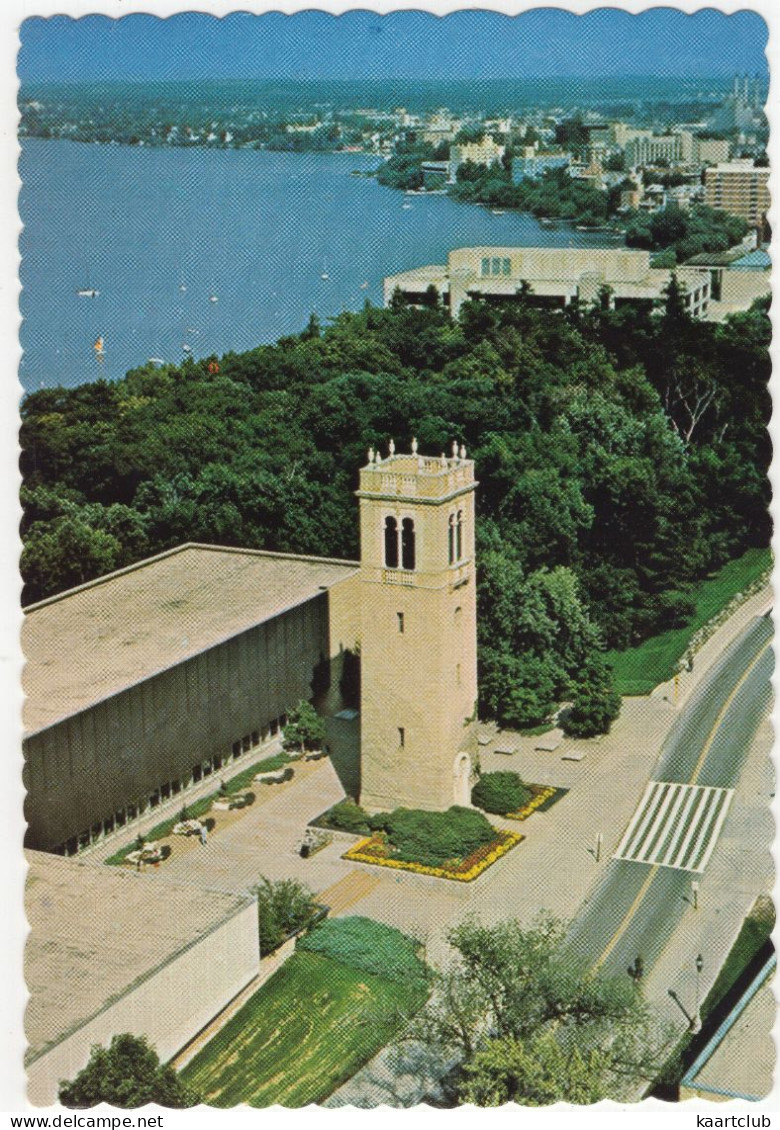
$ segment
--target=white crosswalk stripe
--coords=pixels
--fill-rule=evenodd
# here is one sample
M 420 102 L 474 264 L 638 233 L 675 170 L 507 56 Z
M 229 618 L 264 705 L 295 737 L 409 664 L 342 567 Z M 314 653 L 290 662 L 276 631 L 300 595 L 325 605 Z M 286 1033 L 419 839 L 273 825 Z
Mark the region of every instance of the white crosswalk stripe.
M 668 782 L 650 781 L 641 802 L 633 816 L 613 858 L 663 866 L 699 873 L 704 870 L 726 817 L 734 790 L 714 787 Z

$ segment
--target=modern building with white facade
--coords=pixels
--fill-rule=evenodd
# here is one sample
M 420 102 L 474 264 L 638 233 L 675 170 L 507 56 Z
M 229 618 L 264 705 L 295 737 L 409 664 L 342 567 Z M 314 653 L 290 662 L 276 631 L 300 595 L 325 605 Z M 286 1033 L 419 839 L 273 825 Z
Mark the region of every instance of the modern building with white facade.
M 429 287 L 434 286 L 453 317 L 457 317 L 463 303 L 472 298 L 501 301 L 516 299 L 522 293 L 525 301 L 544 308 L 561 309 L 577 299 L 587 306 L 606 299 L 612 307 L 628 303 L 652 306 L 661 301 L 672 274 L 671 270 L 652 268 L 649 251 L 621 248 L 609 249 L 514 247 L 472 247 L 451 250 L 446 264 L 425 266 L 384 278 L 384 297 L 387 305 L 397 288 L 410 302 L 421 301 Z M 677 278 L 684 288 L 686 305 L 693 317 L 706 317 L 710 294 L 710 276 L 707 270 L 684 267 L 676 269 Z

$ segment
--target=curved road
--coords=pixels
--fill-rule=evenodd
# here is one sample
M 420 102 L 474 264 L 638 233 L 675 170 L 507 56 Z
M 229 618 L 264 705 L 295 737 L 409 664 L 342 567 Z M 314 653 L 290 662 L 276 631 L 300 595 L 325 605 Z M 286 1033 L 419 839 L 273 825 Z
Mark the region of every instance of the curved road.
M 693 880 L 701 873 L 715 845 L 756 728 L 770 701 L 773 659 L 771 650 L 772 626 L 768 616 L 753 620 L 724 652 L 681 713 L 665 740 L 652 781 L 627 829 L 616 855 L 634 858 L 613 858 L 607 865 L 604 876 L 571 928 L 567 941 L 580 959 L 611 973 L 624 973 L 640 954 L 647 972 L 658 958 L 691 900 Z

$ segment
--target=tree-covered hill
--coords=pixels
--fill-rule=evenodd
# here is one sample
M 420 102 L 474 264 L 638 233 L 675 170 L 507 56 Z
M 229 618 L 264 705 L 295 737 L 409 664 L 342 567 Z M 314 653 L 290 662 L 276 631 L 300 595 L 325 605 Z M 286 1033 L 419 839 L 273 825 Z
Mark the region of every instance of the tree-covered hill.
M 399 300 L 389 308 L 342 314 L 323 330 L 314 317 L 303 333 L 246 353 L 133 371 L 120 381 L 41 390 L 27 396 L 22 409 L 25 598 L 31 602 L 186 540 L 353 558 L 358 552 L 356 477 L 370 444 L 384 450 L 391 436 L 403 449 L 416 434 L 422 451 L 439 453 L 457 439 L 477 462 L 481 709 L 509 724 L 533 724 L 547 716 L 553 703 L 571 694 L 602 646 L 624 647 L 680 622 L 690 608 L 690 586 L 726 559 L 768 540 L 768 320 L 764 303 L 720 326 L 690 321 L 673 285 L 661 315 L 571 307 L 564 317 L 541 313 L 522 301 L 507 306 L 467 303 L 456 323 L 441 308 L 411 308 Z

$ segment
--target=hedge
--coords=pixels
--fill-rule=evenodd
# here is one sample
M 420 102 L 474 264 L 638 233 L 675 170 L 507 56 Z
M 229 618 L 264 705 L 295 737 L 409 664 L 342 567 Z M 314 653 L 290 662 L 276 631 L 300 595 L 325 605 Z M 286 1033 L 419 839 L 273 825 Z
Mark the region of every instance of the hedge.
M 297 948 L 321 954 L 352 968 L 364 972 L 376 974 L 391 980 L 424 979 L 427 971 L 424 963 L 418 956 L 420 942 L 393 928 L 360 915 L 326 920 L 297 942 Z
M 487 812 L 504 815 L 521 810 L 531 800 L 532 791 L 526 787 L 518 774 L 510 771 L 498 771 L 484 774 L 473 788 L 471 796 L 472 803 Z

